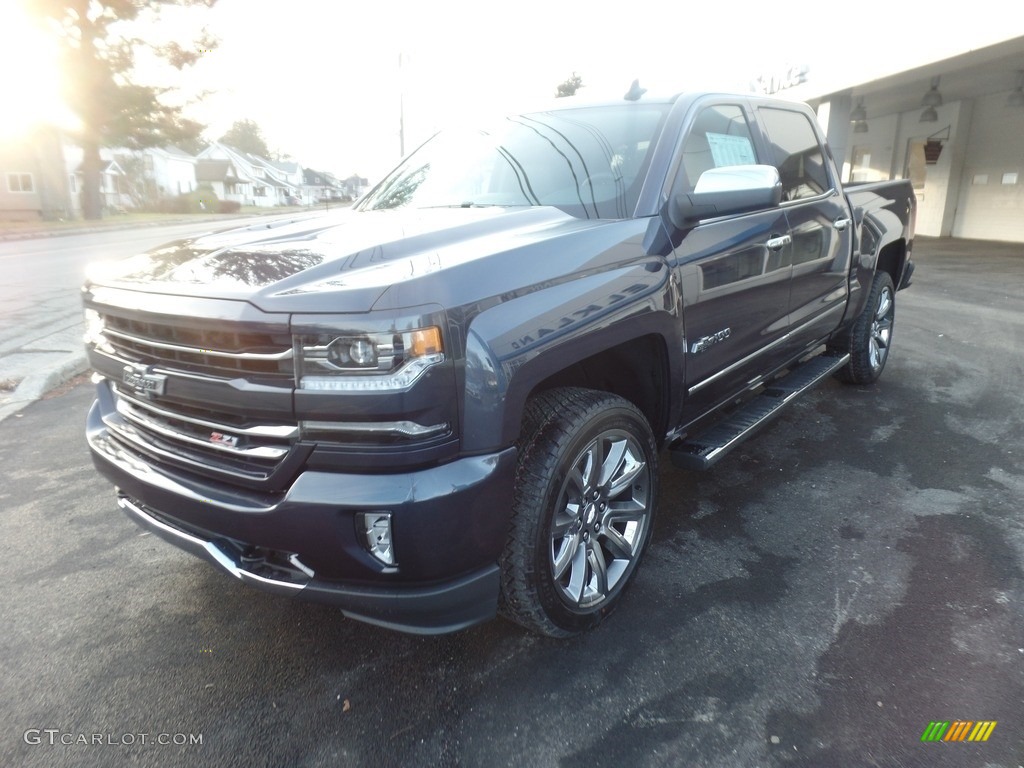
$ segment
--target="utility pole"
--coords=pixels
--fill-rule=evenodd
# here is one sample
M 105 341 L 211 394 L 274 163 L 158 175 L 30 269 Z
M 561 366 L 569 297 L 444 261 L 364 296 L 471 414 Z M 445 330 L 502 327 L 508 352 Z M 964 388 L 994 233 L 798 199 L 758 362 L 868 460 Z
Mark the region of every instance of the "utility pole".
M 403 54 L 399 53 L 399 91 L 400 105 L 399 128 L 400 156 L 403 159 L 405 155 L 404 132 L 404 82 L 403 59 Z

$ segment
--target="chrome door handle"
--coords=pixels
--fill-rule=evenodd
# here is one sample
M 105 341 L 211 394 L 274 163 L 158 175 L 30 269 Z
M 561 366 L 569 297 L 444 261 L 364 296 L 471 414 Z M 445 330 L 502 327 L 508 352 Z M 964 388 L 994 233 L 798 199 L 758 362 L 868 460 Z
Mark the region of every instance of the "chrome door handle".
M 787 234 L 769 239 L 766 244 L 767 248 L 773 251 L 777 251 L 787 245 L 791 244 L 792 240 L 791 236 Z
M 852 222 L 850 218 L 839 218 L 834 223 L 835 229 L 838 231 L 845 231 Z

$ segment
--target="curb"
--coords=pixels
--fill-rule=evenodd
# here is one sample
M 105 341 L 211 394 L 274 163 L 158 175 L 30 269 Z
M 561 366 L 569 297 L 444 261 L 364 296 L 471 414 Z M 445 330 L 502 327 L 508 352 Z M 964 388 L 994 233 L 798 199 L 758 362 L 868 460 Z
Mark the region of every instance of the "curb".
M 0 403 L 0 422 L 36 401 L 50 391 L 88 370 L 89 366 L 84 350 L 79 353 L 77 352 L 45 371 L 40 371 L 24 378 L 12 393 Z

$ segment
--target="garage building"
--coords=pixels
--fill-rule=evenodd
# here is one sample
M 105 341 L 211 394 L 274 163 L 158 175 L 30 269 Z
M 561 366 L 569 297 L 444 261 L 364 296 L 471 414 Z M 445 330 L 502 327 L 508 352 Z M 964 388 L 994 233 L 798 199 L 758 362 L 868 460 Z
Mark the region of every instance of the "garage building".
M 861 74 L 858 83 L 824 65 L 799 65 L 757 79 L 754 89 L 810 103 L 815 108 L 843 172 L 844 181 L 868 181 L 901 178 L 912 178 L 919 200 L 917 234 L 1024 243 L 1024 35 L 978 46 L 951 56 L 900 66 L 898 71 L 885 71 L 883 56 L 880 71 Z

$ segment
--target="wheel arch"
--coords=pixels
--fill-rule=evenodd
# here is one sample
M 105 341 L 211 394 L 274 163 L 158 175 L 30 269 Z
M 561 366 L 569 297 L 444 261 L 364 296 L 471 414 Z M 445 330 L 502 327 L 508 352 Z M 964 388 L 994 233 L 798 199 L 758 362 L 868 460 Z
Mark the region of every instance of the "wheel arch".
M 674 334 L 678 334 L 678 324 L 671 314 L 649 312 L 580 336 L 574 336 L 533 353 L 502 361 L 493 355 L 479 336 L 470 333 L 467 344 L 467 380 L 486 378 L 490 390 L 481 397 L 467 396 L 463 420 L 463 449 L 469 451 L 482 451 L 510 445 L 518 441 L 527 400 L 535 394 L 558 387 L 578 387 L 616 394 L 631 402 L 644 414 L 660 446 L 670 418 L 670 406 L 674 399 L 671 382 L 682 381 L 681 370 L 674 370 L 673 365 L 681 365 L 680 356 L 669 355 Z M 470 366 L 485 375 L 470 374 Z
M 605 392 L 621 397 L 636 406 L 648 421 L 660 448 L 666 431 L 669 417 L 669 385 L 670 377 L 668 349 L 663 337 L 656 334 L 647 334 L 620 343 L 583 358 L 552 373 L 536 383 L 527 391 L 523 388 L 522 404 L 516 403 L 520 412 L 530 398 L 537 394 L 554 388 L 577 387 Z
M 884 245 L 879 249 L 875 268 L 876 272 L 884 271 L 888 273 L 892 280 L 894 287 L 898 290 L 901 285 L 902 279 L 906 265 L 909 251 L 907 242 L 902 237 Z

